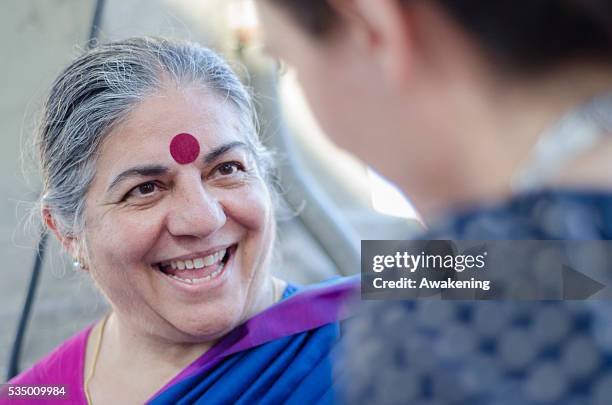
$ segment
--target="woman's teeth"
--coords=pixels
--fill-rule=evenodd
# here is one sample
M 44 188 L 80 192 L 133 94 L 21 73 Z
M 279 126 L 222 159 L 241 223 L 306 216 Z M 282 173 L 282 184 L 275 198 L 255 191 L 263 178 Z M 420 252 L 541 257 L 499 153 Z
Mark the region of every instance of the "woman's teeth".
M 190 284 L 201 283 L 206 282 L 219 276 L 221 273 L 225 265 L 222 261 L 226 255 L 227 249 L 223 249 L 208 256 L 185 260 L 176 260 L 160 263 L 159 270 L 165 275 L 179 281 Z M 176 270 L 194 270 L 201 269 L 205 267 L 210 267 L 215 265 L 217 266 L 216 270 L 203 277 L 195 278 L 194 275 L 198 273 L 170 271 L 169 268 Z M 165 267 L 168 271 L 163 271 Z
M 209 275 L 202 278 L 194 278 L 188 279 L 176 276 L 177 275 L 164 274 L 179 281 L 184 282 L 190 284 L 194 284 L 204 282 L 206 282 L 212 279 L 217 277 L 222 271 L 225 263 L 221 263 L 218 268 L 218 269 Z
M 204 257 L 187 260 L 179 260 L 171 261 L 170 264 L 171 268 L 180 270 L 189 269 L 199 269 L 208 266 L 210 266 L 220 261 L 225 255 L 227 249 L 224 249 L 215 253 Z

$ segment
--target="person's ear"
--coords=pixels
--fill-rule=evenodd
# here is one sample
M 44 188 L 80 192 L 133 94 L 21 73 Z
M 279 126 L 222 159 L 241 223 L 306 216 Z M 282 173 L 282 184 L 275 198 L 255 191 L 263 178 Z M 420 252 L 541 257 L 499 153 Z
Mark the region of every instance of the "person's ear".
M 44 223 L 49 230 L 54 234 L 62 246 L 75 260 L 83 260 L 79 256 L 79 252 L 77 240 L 72 236 L 68 236 L 61 232 L 53 215 L 51 211 L 48 207 L 44 206 L 41 209 L 41 213 Z
M 407 8 L 402 6 L 398 0 L 328 0 L 331 7 L 341 16 L 349 34 L 360 44 L 368 55 L 378 64 L 383 76 L 392 81 L 392 85 L 400 85 L 410 77 L 411 69 L 415 54 L 413 28 L 410 14 Z

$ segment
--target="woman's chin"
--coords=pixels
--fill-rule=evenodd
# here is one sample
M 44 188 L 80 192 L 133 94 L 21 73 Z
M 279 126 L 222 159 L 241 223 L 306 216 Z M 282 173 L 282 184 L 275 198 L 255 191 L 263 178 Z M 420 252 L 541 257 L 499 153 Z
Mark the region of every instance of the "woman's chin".
M 237 307 L 229 304 L 224 306 L 218 306 L 193 310 L 187 313 L 170 314 L 168 318 L 175 328 L 183 334 L 194 338 L 194 341 L 200 341 L 212 340 L 222 336 L 229 332 L 240 322 L 242 311 Z
M 155 299 L 157 312 L 170 323 L 182 338 L 188 337 L 190 341 L 200 342 L 217 338 L 224 335 L 242 322 L 249 311 L 248 292 L 242 276 L 243 261 L 238 243 L 228 249 L 227 257 L 214 269 L 209 273 L 215 277 L 199 282 L 188 283 L 169 276 L 158 269 L 154 268 L 154 282 L 158 287 Z

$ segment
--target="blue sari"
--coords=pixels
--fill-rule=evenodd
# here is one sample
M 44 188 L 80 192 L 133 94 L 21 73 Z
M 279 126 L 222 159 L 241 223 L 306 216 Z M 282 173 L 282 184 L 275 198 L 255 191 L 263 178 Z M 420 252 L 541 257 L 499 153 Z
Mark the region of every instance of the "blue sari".
M 285 403 L 290 404 L 335 403 L 334 390 L 335 380 L 332 365 L 332 351 L 340 340 L 340 322 L 350 315 L 352 305 L 350 301 L 359 287 L 359 278 L 332 280 L 321 285 L 306 287 L 297 291 L 295 287 L 289 286 L 282 301 L 252 318 L 215 344 L 211 349 L 189 366 L 148 401 L 149 405 L 168 404 L 272 404 Z

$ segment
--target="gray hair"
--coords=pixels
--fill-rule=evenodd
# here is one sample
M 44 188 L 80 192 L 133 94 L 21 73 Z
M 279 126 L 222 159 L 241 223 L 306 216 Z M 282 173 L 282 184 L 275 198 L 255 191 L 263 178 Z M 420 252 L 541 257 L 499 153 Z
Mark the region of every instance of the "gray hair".
M 96 152 L 111 128 L 124 119 L 139 102 L 159 89 L 169 80 L 181 85 L 202 85 L 223 97 L 235 106 L 248 144 L 254 153 L 258 168 L 269 185 L 272 166 L 271 155 L 258 138 L 258 125 L 255 109 L 249 93 L 236 75 L 222 58 L 211 50 L 191 42 L 179 42 L 158 38 L 145 37 L 124 40 L 97 46 L 77 58 L 57 78 L 44 105 L 40 125 L 35 137 L 43 184 L 43 203 L 52 213 L 59 231 L 65 236 L 76 236 L 84 230 L 85 195 L 95 175 Z

